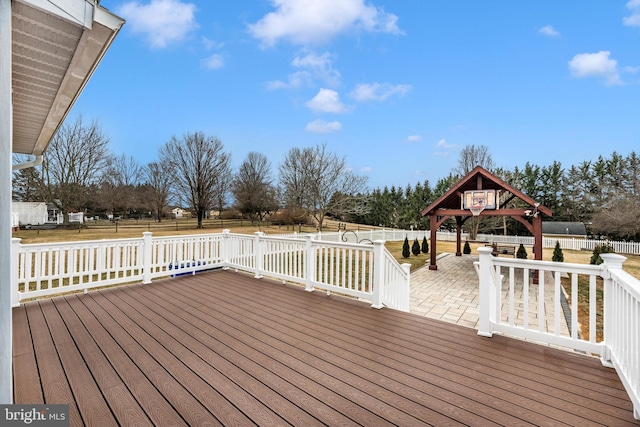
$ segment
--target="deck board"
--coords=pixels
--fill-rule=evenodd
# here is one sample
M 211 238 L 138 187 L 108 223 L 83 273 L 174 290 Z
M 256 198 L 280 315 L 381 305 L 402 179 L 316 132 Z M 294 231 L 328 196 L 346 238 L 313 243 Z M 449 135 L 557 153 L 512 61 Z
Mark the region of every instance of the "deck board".
M 125 286 L 27 303 L 14 310 L 14 399 L 16 403 L 70 403 L 71 425 L 327 425 L 509 425 L 640 425 L 633 417 L 631 403 L 614 370 L 602 366 L 598 359 L 504 337 L 482 338 L 475 330 L 389 309 L 376 310 L 364 303 L 319 292 L 305 292 L 303 288 L 231 271 L 216 271 L 140 285 Z

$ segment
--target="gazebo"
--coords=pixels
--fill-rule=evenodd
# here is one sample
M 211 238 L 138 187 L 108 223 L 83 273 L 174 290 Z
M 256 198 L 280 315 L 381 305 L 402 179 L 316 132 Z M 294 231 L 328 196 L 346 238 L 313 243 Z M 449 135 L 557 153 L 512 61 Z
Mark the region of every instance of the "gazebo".
M 552 216 L 552 211 L 481 167 L 477 166 L 453 186 L 449 190 L 421 212 L 422 216 L 430 215 L 430 230 L 431 252 L 429 270 L 437 270 L 436 257 L 436 233 L 439 227 L 449 218 L 455 218 L 456 226 L 456 256 L 461 256 L 461 235 L 462 225 L 473 216 L 509 216 L 523 224 L 531 233 L 534 237 L 534 259 L 542 260 L 542 215 Z M 520 208 L 505 208 L 513 199 L 519 199 L 528 207 Z

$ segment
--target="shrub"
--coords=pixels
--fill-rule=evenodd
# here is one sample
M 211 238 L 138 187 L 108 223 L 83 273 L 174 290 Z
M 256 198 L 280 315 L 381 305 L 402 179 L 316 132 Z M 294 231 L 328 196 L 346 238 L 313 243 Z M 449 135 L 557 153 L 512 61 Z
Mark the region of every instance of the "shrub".
M 409 258 L 410 256 L 410 248 L 409 244 L 408 239 L 406 236 L 403 244 L 402 253 L 403 258 Z
M 520 259 L 526 259 L 528 258 L 528 254 L 523 244 L 521 243 L 518 248 L 516 255 L 517 258 Z
M 562 249 L 561 249 L 559 241 L 556 241 L 552 257 L 552 261 L 557 262 L 562 262 L 564 261 L 564 257 Z
M 420 244 L 417 238 L 416 238 L 413 243 L 411 249 L 411 253 L 412 251 L 413 255 L 418 256 L 421 252 Z
M 429 247 L 428 242 L 426 238 L 424 235 L 421 248 L 422 253 L 426 253 L 425 254 L 429 252 Z
M 471 254 L 471 249 L 470 245 L 468 241 L 465 241 L 465 243 L 463 249 L 463 254 Z
M 611 245 L 607 244 L 603 244 L 601 245 L 596 245 L 594 248 L 592 256 L 590 260 L 590 264 L 600 265 L 603 261 L 601 257 L 600 258 L 600 254 L 605 253 L 614 253 L 615 251 L 613 247 Z

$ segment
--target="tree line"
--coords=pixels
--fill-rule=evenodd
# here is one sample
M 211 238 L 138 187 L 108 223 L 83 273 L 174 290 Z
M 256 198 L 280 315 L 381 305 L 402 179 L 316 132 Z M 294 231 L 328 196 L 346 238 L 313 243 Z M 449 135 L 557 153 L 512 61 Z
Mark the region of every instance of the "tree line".
M 315 222 L 320 230 L 327 217 L 361 224 L 409 229 L 428 229 L 428 218 L 421 217 L 420 212 L 478 164 L 553 211 L 553 221 L 584 221 L 591 233 L 617 239 L 640 240 L 640 159 L 634 151 L 625 157 L 613 151 L 610 156 L 565 167 L 558 160 L 545 167 L 528 163 L 511 169 L 496 166 L 487 147 L 470 145 L 461 150 L 457 166 L 433 185 L 427 180 L 403 187 L 367 188 L 367 177 L 355 174 L 349 167 L 345 158 L 329 151 L 324 144 L 303 148 L 292 148 L 275 170 L 264 154 L 251 151 L 235 172 L 231 166 L 231 154 L 216 137 L 197 132 L 171 138 L 158 151 L 156 161 L 141 166 L 131 157 L 113 155 L 109 149 L 109 140 L 96 120 L 86 124 L 80 116 L 74 121 L 64 123 L 48 147 L 41 166 L 16 171 L 13 176 L 13 199 L 17 201 L 42 201 L 53 204 L 64 214 L 81 211 L 89 215 L 103 215 L 110 212 L 114 216 L 163 219 L 171 207 L 187 208 L 198 220 L 198 225 L 212 210 L 221 215 L 229 212 L 256 221 L 268 219 L 290 223 Z M 474 232 L 527 234 L 522 224 L 509 218 L 483 217 L 466 223 Z M 25 157 L 15 157 L 14 163 L 26 162 Z M 508 201 L 508 207 L 519 207 L 516 201 Z
M 439 179 L 433 188 L 427 181 L 402 189 L 394 186 L 371 190 L 369 197 L 371 208 L 367 213 L 355 219 L 365 224 L 404 228 L 414 227 L 420 229 L 428 229 L 428 220 L 420 216 L 420 211 L 437 199 L 462 177 L 479 164 L 512 186 L 553 211 L 552 221 L 573 221 L 585 223 L 590 234 L 617 240 L 640 240 L 640 158 L 635 151 L 625 156 L 614 151 L 609 157 L 599 156 L 595 161 L 584 161 L 578 164 L 565 167 L 558 160 L 544 167 L 527 162 L 523 167 L 516 166 L 512 169 L 495 166 L 486 146 L 472 146 L 463 148 L 457 165 L 447 177 Z M 521 223 L 506 217 L 482 217 L 474 221 L 466 221 L 465 228 L 476 227 L 475 232 L 523 235 L 529 234 Z M 519 201 L 512 200 L 505 207 L 513 208 L 523 207 Z M 454 225 L 450 223 L 443 226 L 454 229 Z
M 364 206 L 367 178 L 352 173 L 345 159 L 329 151 L 325 145 L 291 149 L 279 166 L 277 181 L 270 163 L 265 155 L 255 152 L 250 152 L 235 173 L 231 167 L 231 155 L 218 138 L 200 132 L 188 133 L 180 137 L 173 137 L 158 149 L 158 160 L 145 165 L 139 165 L 133 157 L 115 156 L 109 150 L 109 140 L 96 120 L 88 124 L 79 116 L 74 122 L 64 122 L 45 152 L 41 166 L 17 170 L 13 176 L 13 201 L 51 202 L 64 216 L 66 223 L 70 212 L 84 212 L 90 215 L 110 215 L 126 217 L 152 217 L 159 221 L 168 214 L 168 208 L 172 206 L 189 209 L 197 219 L 199 229 L 204 219 L 214 210 L 221 216 L 231 208 L 240 215 L 255 221 L 269 218 L 288 223 L 299 223 L 313 220 L 321 228 L 327 215 L 346 215 L 358 212 Z M 14 165 L 30 160 L 24 156 L 15 156 Z

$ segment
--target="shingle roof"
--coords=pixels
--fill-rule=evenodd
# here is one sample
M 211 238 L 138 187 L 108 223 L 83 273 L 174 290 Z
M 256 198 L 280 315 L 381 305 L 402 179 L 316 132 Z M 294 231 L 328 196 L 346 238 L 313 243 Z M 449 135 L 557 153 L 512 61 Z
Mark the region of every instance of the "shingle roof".
M 586 236 L 587 234 L 585 225 L 581 222 L 574 222 L 552 221 L 542 221 L 542 228 L 543 234 L 564 235 Z

